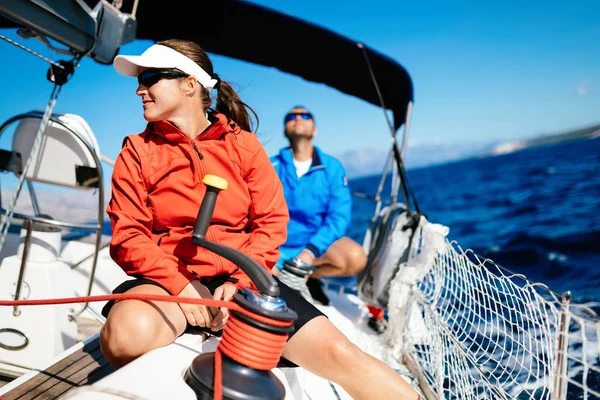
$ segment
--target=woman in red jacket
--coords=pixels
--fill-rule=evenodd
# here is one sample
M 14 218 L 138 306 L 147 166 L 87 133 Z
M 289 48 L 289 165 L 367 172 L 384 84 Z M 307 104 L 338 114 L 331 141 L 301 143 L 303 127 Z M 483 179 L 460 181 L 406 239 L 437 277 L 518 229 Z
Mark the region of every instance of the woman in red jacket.
M 195 43 L 181 40 L 167 40 L 152 46 L 140 56 L 117 56 L 114 65 L 120 74 L 138 77 L 139 85 L 135 94 L 141 97 L 144 116 L 148 123 L 144 133 L 127 136 L 115 165 L 112 180 L 112 197 L 107 209 L 112 225 L 111 257 L 133 278 L 115 288 L 115 293 L 136 293 L 230 300 L 240 287 L 252 285 L 246 274 L 229 261 L 191 243 L 197 213 L 205 192 L 202 178 L 207 174 L 217 175 L 228 181 L 228 190 L 220 192 L 206 239 L 243 251 L 270 272 L 278 258 L 278 247 L 286 241 L 286 228 L 289 217 L 280 181 L 256 135 L 250 132 L 250 119 L 245 105 L 230 86 L 215 76 L 209 56 Z M 283 365 L 288 360 L 340 385 L 356 399 L 377 398 L 416 399 L 417 395 L 403 379 L 385 364 L 363 352 L 353 344 L 315 307 L 294 291 L 279 283 L 282 298 L 298 315 L 294 331 L 283 350 Z M 219 332 L 229 318 L 227 309 L 215 309 L 198 305 L 124 300 L 106 305 L 102 313 L 108 318 L 101 332 L 101 351 L 111 363 L 120 366 L 151 350 L 170 344 L 188 328 L 196 326 Z M 217 91 L 215 110 L 210 110 L 212 88 Z

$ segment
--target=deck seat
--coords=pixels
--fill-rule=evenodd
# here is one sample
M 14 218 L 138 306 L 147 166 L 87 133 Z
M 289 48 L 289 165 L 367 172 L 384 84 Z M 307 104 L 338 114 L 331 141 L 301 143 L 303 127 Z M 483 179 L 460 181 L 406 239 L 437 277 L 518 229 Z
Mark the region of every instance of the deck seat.
M 32 299 L 70 297 L 76 294 L 75 285 L 86 285 L 75 279 L 71 265 L 61 258 L 62 234 L 64 229 L 96 234 L 95 247 L 90 258 L 91 268 L 86 272 L 87 288 L 78 292 L 90 295 L 95 274 L 102 237 L 102 228 L 104 216 L 104 189 L 100 150 L 92 130 L 82 117 L 71 114 L 52 114 L 35 150 L 36 139 L 44 114 L 38 110 L 14 116 L 0 126 L 0 135 L 12 128 L 12 149 L 0 151 L 0 170 L 11 172 L 23 183 L 10 193 L 11 205 L 0 205 L 0 213 L 4 216 L 2 226 L 21 223 L 20 237 L 17 249 L 2 249 L 4 255 L 0 265 L 0 296 L 5 299 Z M 87 303 L 73 305 L 10 307 L 0 308 L 0 331 L 4 329 L 0 342 L 0 368 L 6 373 L 8 368 L 14 368 L 15 375 L 45 363 L 78 341 L 76 317 L 87 308 Z M 35 184 L 44 184 L 52 187 L 50 193 L 68 192 L 65 196 L 71 196 L 72 191 L 94 191 L 98 198 L 95 217 L 76 220 L 77 207 L 59 201 L 43 204 L 39 202 L 35 188 Z M 32 213 L 15 213 L 14 206 L 21 203 L 22 185 L 27 185 Z

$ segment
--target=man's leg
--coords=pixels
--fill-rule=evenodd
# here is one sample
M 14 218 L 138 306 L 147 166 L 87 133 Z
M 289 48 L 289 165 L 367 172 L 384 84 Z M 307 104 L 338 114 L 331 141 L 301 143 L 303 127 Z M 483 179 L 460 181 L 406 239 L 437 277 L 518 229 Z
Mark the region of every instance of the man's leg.
M 314 278 L 329 276 L 338 277 L 350 276 L 358 274 L 366 265 L 367 261 L 367 257 L 361 245 L 348 237 L 342 237 L 333 243 L 324 253 L 321 257 L 315 259 L 314 264 L 316 268 L 311 277 Z
M 362 271 L 366 265 L 367 258 L 362 246 L 348 237 L 342 237 L 333 243 L 324 253 L 321 257 L 315 259 L 314 264 L 316 268 L 307 280 L 307 285 L 311 295 L 314 299 L 325 305 L 329 305 L 329 300 L 326 294 L 322 291 L 321 281 L 316 278 L 329 276 L 334 277 L 343 277 L 355 275 Z

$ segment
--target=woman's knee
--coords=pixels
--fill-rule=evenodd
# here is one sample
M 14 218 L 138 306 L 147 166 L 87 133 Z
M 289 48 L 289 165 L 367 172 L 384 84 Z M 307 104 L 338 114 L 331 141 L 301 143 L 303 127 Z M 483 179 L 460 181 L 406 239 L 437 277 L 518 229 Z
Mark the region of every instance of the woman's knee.
M 119 366 L 124 365 L 143 354 L 155 348 L 169 343 L 158 343 L 160 336 L 159 331 L 161 328 L 156 318 L 148 313 L 142 312 L 134 312 L 135 307 L 123 307 L 119 309 L 114 307 L 101 330 L 100 337 L 101 350 L 104 356 L 112 363 Z M 176 338 L 176 333 L 173 331 L 172 339 Z M 126 304 L 120 304 L 122 307 Z
M 111 323 L 107 320 L 100 332 L 100 344 L 101 352 L 108 361 L 118 366 L 124 365 L 131 360 L 127 353 L 130 348 L 129 343 L 129 339 L 126 335 L 125 330 L 118 327 L 113 327 Z

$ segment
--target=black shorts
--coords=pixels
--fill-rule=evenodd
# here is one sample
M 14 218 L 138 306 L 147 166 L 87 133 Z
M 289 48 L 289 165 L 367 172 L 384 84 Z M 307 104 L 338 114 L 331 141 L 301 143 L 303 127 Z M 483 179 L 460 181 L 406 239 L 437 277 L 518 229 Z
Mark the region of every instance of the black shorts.
M 280 289 L 280 297 L 284 300 L 288 307 L 295 311 L 298 317 L 294 324 L 294 331 L 289 334 L 288 340 L 308 322 L 313 319 L 322 315 L 326 317 L 323 313 L 296 291 L 292 289 L 274 277 L 277 282 Z M 154 285 L 160 287 L 168 292 L 163 286 L 156 282 L 145 278 L 137 278 L 132 280 L 128 280 L 122 283 L 113 290 L 113 294 L 119 294 L 124 293 L 137 286 L 148 284 Z M 202 280 L 202 284 L 206 286 L 212 294 L 217 287 L 228 281 L 226 276 L 218 276 L 208 281 Z M 216 332 L 209 330 L 211 329 L 194 326 L 188 324 L 185 333 L 204 332 L 217 336 L 221 336 L 223 330 Z M 115 303 L 115 300 L 109 302 L 102 308 L 102 315 L 107 318 L 111 309 Z M 278 367 L 297 367 L 297 365 L 282 357 L 280 360 Z

